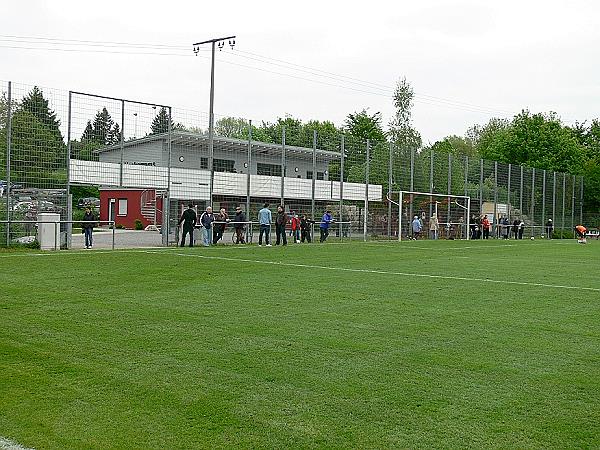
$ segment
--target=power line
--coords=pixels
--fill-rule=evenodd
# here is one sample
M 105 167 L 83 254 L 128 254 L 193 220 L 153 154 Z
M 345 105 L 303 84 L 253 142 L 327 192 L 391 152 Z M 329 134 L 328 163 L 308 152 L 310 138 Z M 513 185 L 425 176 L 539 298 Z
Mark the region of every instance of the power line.
M 185 54 L 167 52 L 164 50 L 179 50 L 186 51 L 188 47 L 163 44 L 155 44 L 107 41 L 77 40 L 30 36 L 0 35 L 0 48 L 37 50 L 70 52 L 168 56 L 186 56 Z M 292 78 L 373 95 L 391 97 L 388 92 L 393 91 L 394 87 L 367 81 L 323 70 L 257 54 L 238 50 L 232 55 L 250 60 L 283 68 L 289 70 L 305 73 L 320 78 L 325 78 L 345 85 L 335 84 L 291 74 L 248 65 L 225 61 L 226 63 L 250 69 Z M 415 102 L 436 106 L 441 106 L 473 112 L 489 114 L 513 114 L 512 112 L 495 108 L 481 106 L 469 103 L 415 92 Z M 141 52 L 98 49 L 41 47 L 37 45 L 72 46 L 87 46 L 116 49 L 120 48 L 146 50 L 160 50 L 160 52 Z M 1 45 L 4 42 L 28 43 L 38 47 L 8 45 Z

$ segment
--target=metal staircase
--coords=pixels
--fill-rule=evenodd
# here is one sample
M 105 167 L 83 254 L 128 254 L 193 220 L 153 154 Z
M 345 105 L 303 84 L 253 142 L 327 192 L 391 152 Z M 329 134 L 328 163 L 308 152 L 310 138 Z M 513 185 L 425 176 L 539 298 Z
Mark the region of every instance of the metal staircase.
M 162 211 L 157 208 L 157 199 L 164 198 L 165 191 L 163 190 L 147 189 L 142 192 L 140 202 L 141 215 L 151 224 L 146 227 L 147 232 L 148 230 L 161 231 L 161 224 L 157 222 L 157 218 L 160 213 L 162 216 Z

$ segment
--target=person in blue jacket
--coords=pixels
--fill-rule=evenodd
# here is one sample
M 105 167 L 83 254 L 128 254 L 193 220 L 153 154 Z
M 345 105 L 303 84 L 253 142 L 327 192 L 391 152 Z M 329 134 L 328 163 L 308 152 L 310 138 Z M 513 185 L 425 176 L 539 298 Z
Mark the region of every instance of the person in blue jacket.
M 329 234 L 329 227 L 332 222 L 333 222 L 333 218 L 330 210 L 326 210 L 326 211 L 323 216 L 320 225 L 320 241 L 321 243 L 325 242 Z

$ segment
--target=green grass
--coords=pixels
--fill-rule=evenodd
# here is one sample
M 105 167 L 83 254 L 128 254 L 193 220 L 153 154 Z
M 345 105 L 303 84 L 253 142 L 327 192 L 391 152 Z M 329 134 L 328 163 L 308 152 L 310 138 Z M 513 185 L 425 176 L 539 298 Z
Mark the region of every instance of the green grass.
M 425 448 L 600 448 L 600 279 L 598 275 L 600 244 L 537 241 L 515 242 L 421 242 L 296 246 L 285 248 L 219 248 L 169 249 L 152 252 L 73 252 L 41 257 L 9 253 L 0 256 L 0 435 L 34 448 Z M 587 290 L 503 283 L 511 281 L 594 288 Z M 470 280 L 414 277 L 400 272 L 462 277 Z M 329 270 L 315 266 L 373 270 L 387 273 Z M 239 259 L 314 266 L 273 265 Z

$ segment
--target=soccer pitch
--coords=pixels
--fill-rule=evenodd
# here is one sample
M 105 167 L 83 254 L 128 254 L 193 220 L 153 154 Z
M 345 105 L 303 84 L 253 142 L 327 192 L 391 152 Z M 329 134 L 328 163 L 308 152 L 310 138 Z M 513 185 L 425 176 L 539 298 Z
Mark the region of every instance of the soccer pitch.
M 422 448 L 592 448 L 600 446 L 600 311 L 599 242 L 537 241 L 442 241 L 293 245 L 283 248 L 233 247 L 46 253 L 0 253 L 0 437 L 34 448 Z

